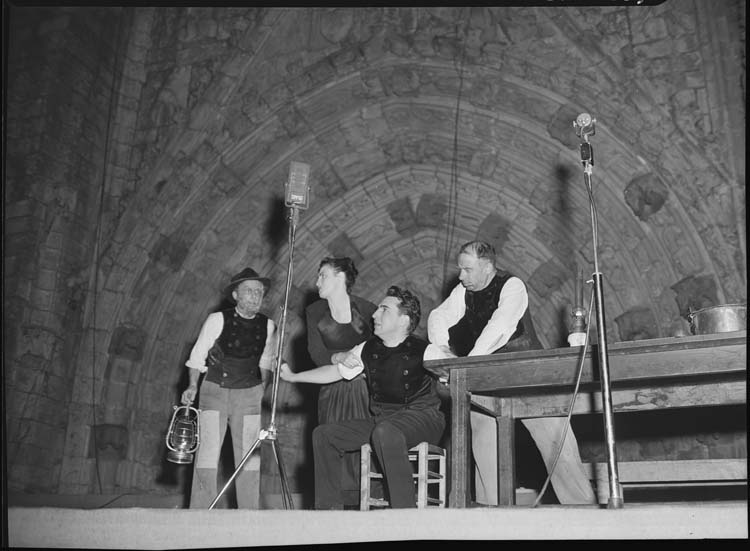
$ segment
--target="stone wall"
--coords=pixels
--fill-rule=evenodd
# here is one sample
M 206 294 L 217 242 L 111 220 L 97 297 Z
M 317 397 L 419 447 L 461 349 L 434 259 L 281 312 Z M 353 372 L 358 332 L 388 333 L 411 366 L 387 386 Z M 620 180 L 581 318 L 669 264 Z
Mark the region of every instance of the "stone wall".
M 86 313 L 92 304 L 86 300 L 96 274 L 97 229 L 102 208 L 102 189 L 105 184 L 113 91 L 117 78 L 117 39 L 127 32 L 127 21 L 118 9 L 15 8 L 10 11 L 8 73 L 12 75 L 7 84 L 7 139 L 4 211 L 4 353 L 9 477 L 8 488 L 46 491 L 58 489 L 73 393 L 83 391 L 88 395 L 85 420 L 91 419 L 93 388 L 75 375 L 79 354 L 93 354 L 91 347 L 82 351 Z

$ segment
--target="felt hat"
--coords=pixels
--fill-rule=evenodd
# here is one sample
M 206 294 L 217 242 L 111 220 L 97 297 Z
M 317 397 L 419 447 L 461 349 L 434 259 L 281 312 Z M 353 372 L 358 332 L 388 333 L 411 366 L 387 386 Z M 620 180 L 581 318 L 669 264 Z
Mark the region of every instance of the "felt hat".
M 270 279 L 260 276 L 256 271 L 248 267 L 232 277 L 229 284 L 224 291 L 225 295 L 231 298 L 232 293 L 238 284 L 244 281 L 251 280 L 260 281 L 264 286 L 266 293 L 270 286 Z

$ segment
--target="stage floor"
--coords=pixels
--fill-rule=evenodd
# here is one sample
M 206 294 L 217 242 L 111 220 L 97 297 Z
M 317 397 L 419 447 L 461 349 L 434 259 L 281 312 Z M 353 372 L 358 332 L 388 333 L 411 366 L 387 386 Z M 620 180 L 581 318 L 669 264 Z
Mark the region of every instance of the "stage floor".
M 8 545 L 13 548 L 144 549 L 192 549 L 357 543 L 383 541 L 440 540 L 444 541 L 477 540 L 748 539 L 748 501 L 746 502 L 670 503 L 625 505 L 622 509 L 609 509 L 592 506 L 543 505 L 536 507 L 400 510 L 346 511 L 278 510 L 205 510 L 132 508 L 77 509 L 50 507 L 11 507 L 8 511 Z

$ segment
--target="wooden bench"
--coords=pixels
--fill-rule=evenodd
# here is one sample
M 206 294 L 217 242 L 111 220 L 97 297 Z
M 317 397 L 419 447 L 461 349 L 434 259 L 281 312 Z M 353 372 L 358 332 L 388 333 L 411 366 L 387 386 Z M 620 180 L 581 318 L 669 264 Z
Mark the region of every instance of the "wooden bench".
M 622 488 L 667 488 L 691 486 L 708 486 L 747 484 L 747 458 L 730 459 L 672 460 L 618 462 L 618 478 Z M 609 479 L 606 462 L 599 463 L 583 463 L 589 477 L 595 484 L 599 503 L 606 504 L 609 498 Z

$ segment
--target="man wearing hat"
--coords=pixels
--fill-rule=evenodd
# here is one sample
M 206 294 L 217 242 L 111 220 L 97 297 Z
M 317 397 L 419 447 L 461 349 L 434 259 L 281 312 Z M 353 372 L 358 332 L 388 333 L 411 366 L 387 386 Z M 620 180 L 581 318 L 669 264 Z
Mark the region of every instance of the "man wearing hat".
M 209 314 L 186 363 L 189 369 L 189 385 L 182 395 L 182 404 L 191 404 L 195 399 L 200 384 L 201 391 L 199 427 L 200 441 L 196 454 L 190 503 L 190 508 L 208 508 L 218 493 L 217 477 L 220 453 L 228 425 L 231 432 L 235 465 L 239 463 L 260 432 L 261 402 L 266 384 L 270 380 L 276 353 L 275 323 L 259 311 L 270 280 L 260 276 L 252 268 L 246 268 L 233 277 L 224 292 L 235 303 L 234 307 Z M 255 454 L 243 465 L 243 471 L 235 479 L 237 504 L 240 509 L 259 509 L 260 483 L 260 454 Z M 201 385 L 201 374 L 205 374 Z

